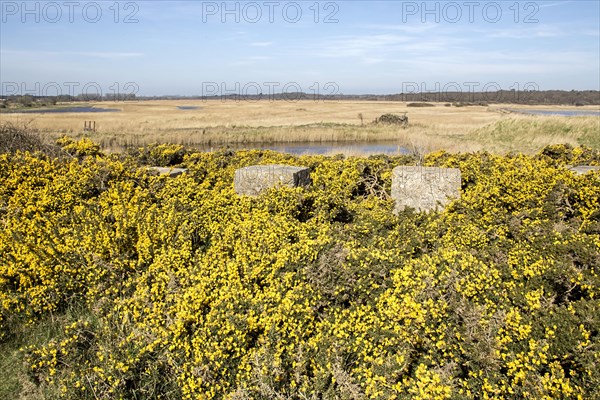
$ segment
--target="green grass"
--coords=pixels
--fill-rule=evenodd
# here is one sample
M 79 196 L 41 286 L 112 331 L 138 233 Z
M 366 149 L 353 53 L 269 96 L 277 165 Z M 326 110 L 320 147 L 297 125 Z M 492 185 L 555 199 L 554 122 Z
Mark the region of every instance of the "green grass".
M 39 390 L 28 379 L 23 357 L 23 353 L 20 351 L 21 347 L 42 342 L 54 336 L 58 333 L 60 328 L 58 324 L 50 323 L 47 321 L 41 321 L 29 329 L 25 329 L 14 334 L 12 338 L 6 342 L 0 344 L 0 371 L 2 371 L 0 382 L 0 399 L 26 399 L 31 400 L 43 398 Z
M 61 314 L 49 316 L 31 325 L 16 323 L 12 325 L 19 327 L 17 331 L 11 332 L 8 339 L 0 344 L 0 400 L 35 400 L 48 398 L 50 393 L 32 383 L 28 376 L 24 358 L 24 352 L 20 350 L 27 346 L 40 346 L 48 343 L 51 339 L 60 337 L 67 322 L 71 322 L 82 319 L 88 312 L 77 309 L 70 309 Z
M 20 377 L 23 373 L 22 361 L 19 348 L 22 343 L 22 338 L 19 340 L 14 340 L 8 343 L 0 344 L 0 369 L 2 372 L 2 379 L 0 379 L 0 398 L 5 399 L 17 399 L 22 390 L 22 385 Z
M 583 145 L 596 149 L 600 149 L 600 117 L 547 117 L 527 116 L 525 117 L 517 117 L 499 121 L 468 133 L 462 139 L 468 142 L 481 144 L 487 150 L 503 153 L 513 151 L 518 151 L 526 153 L 533 153 L 547 145 L 561 143 L 568 143 L 574 145 Z

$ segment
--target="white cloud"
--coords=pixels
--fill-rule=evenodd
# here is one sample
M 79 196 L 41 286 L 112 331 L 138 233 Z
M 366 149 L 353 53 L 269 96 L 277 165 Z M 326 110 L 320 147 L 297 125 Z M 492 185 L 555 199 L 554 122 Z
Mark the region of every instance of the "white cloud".
M 570 35 L 573 33 L 571 32 L 566 32 L 558 27 L 554 26 L 539 26 L 537 25 L 528 29 L 519 29 L 501 30 L 491 31 L 493 32 L 485 31 L 485 37 L 496 38 L 519 39 L 541 38 L 558 37 Z
M 397 50 L 401 45 L 411 42 L 412 38 L 404 35 L 382 34 L 377 35 L 349 36 L 338 37 L 324 41 L 317 51 L 318 54 L 328 57 L 353 57 L 368 58 L 369 55 L 374 53 L 389 52 L 393 50 Z
M 251 45 L 249 46 L 258 47 L 268 47 L 273 45 L 273 42 L 253 42 L 249 44 Z
M 2 54 L 26 57 L 31 57 L 38 58 L 42 56 L 62 57 L 67 56 L 77 56 L 112 59 L 139 57 L 144 56 L 144 53 L 134 52 L 103 52 L 95 51 L 89 52 L 67 51 L 48 51 L 26 50 L 1 49 L 0 51 Z
M 463 39 L 441 35 L 427 37 L 422 35 L 388 34 L 374 34 L 343 36 L 326 39 L 305 51 L 309 55 L 327 58 L 354 58 L 358 62 L 365 64 L 380 64 L 386 62 L 393 62 L 397 60 L 408 60 L 413 58 L 436 54 L 445 55 L 464 42 Z
M 269 61 L 273 58 L 272 57 L 264 56 L 252 56 L 234 61 L 231 65 L 232 66 L 245 66 L 254 65 Z
M 429 31 L 439 27 L 439 24 L 431 22 L 429 23 L 407 24 L 367 24 L 359 25 L 359 27 L 367 29 L 374 30 L 398 31 L 413 35 Z
M 128 58 L 145 56 L 143 53 L 131 52 L 78 52 L 76 53 L 70 53 L 74 55 L 80 55 L 82 56 L 93 57 L 111 59 Z
M 570 3 L 569 1 L 561 1 L 561 2 L 541 4 L 537 6 L 540 8 L 546 8 L 558 6 L 564 5 Z
M 372 65 L 381 63 L 387 60 L 384 60 L 386 59 L 371 57 L 366 57 L 362 59 L 362 63 Z

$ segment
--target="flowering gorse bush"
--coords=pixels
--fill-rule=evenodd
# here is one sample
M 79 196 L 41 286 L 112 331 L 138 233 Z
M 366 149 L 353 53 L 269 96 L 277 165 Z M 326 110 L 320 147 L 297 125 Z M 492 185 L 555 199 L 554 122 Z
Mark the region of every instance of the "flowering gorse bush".
M 409 398 L 414 399 L 598 398 L 600 383 L 600 173 L 577 176 L 563 167 L 568 163 L 600 161 L 599 153 L 589 149 L 552 146 L 536 156 L 434 153 L 425 158 L 425 164 L 460 168 L 463 175 L 462 197 L 442 212 L 418 213 L 408 209 L 395 216 L 389 194 L 392 167 L 417 162 L 410 157 L 330 158 L 319 156 L 296 157 L 265 151 L 199 153 L 174 146 L 155 146 L 126 156 L 104 155 L 94 145 L 63 139 L 60 144 L 77 158 L 57 160 L 41 154 L 17 153 L 0 155 L 0 329 L 4 342 L 49 318 L 62 318 L 62 331 L 21 349 L 28 378 L 51 398 L 112 399 L 116 398 L 227 399 Z M 303 165 L 311 168 L 311 187 L 274 189 L 256 198 L 236 196 L 232 184 L 235 168 L 273 163 Z M 156 160 L 170 166 L 176 161 L 190 170 L 176 178 L 150 175 L 142 163 Z

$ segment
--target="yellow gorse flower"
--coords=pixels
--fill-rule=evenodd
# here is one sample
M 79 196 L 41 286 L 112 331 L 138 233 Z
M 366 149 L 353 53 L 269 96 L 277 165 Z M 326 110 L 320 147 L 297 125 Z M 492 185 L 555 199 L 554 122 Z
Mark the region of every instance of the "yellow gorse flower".
M 600 304 L 598 299 L 600 255 L 600 173 L 576 176 L 563 167 L 574 160 L 598 164 L 600 155 L 592 150 L 556 147 L 535 156 L 433 153 L 426 158 L 425 164 L 460 168 L 463 175 L 462 197 L 442 211 L 427 214 L 406 210 L 395 216 L 389 194 L 393 166 L 416 163 L 411 156 L 358 158 L 310 156 L 297 157 L 266 151 L 200 153 L 177 145 L 155 145 L 123 155 L 104 155 L 92 141 L 63 138 L 59 142 L 71 157 L 55 159 L 36 153 L 0 154 L 0 336 L 9 341 L 18 331 L 35 330 L 47 323 L 58 327 L 50 336 L 22 348 L 29 378 L 55 398 L 142 398 L 235 399 L 246 398 L 398 398 L 425 399 L 469 398 L 509 399 L 594 398 L 600 386 Z M 234 171 L 242 166 L 279 163 L 309 166 L 313 183 L 307 188 L 275 188 L 256 198 L 236 196 L 232 186 Z M 145 164 L 184 165 L 189 172 L 174 178 L 151 175 Z

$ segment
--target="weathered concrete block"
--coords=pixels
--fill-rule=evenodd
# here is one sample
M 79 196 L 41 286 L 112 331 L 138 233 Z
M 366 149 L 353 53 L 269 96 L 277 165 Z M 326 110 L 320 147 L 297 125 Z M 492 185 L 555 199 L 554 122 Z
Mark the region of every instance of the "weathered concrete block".
M 409 206 L 419 211 L 426 211 L 435 210 L 439 207 L 443 208 L 452 200 L 456 198 L 460 198 L 461 180 L 461 173 L 459 169 L 455 168 L 421 167 L 422 166 L 400 166 L 393 169 L 391 195 L 395 202 L 395 212 L 398 212 Z
M 175 177 L 180 175 L 184 173 L 187 173 L 188 169 L 184 168 L 161 167 L 160 167 L 149 167 L 149 170 L 158 174 L 159 175 L 167 175 L 170 177 Z
M 585 166 L 581 165 L 583 166 L 578 166 L 570 167 L 569 170 L 573 172 L 577 175 L 583 175 L 588 173 L 592 171 L 600 171 L 600 167 L 598 166 Z
M 258 195 L 272 187 L 279 186 L 297 187 L 298 186 L 307 186 L 310 182 L 310 170 L 305 167 L 290 166 L 286 165 L 273 164 L 271 165 L 259 165 L 242 168 L 235 171 L 234 180 L 234 189 L 237 194 L 254 196 Z

